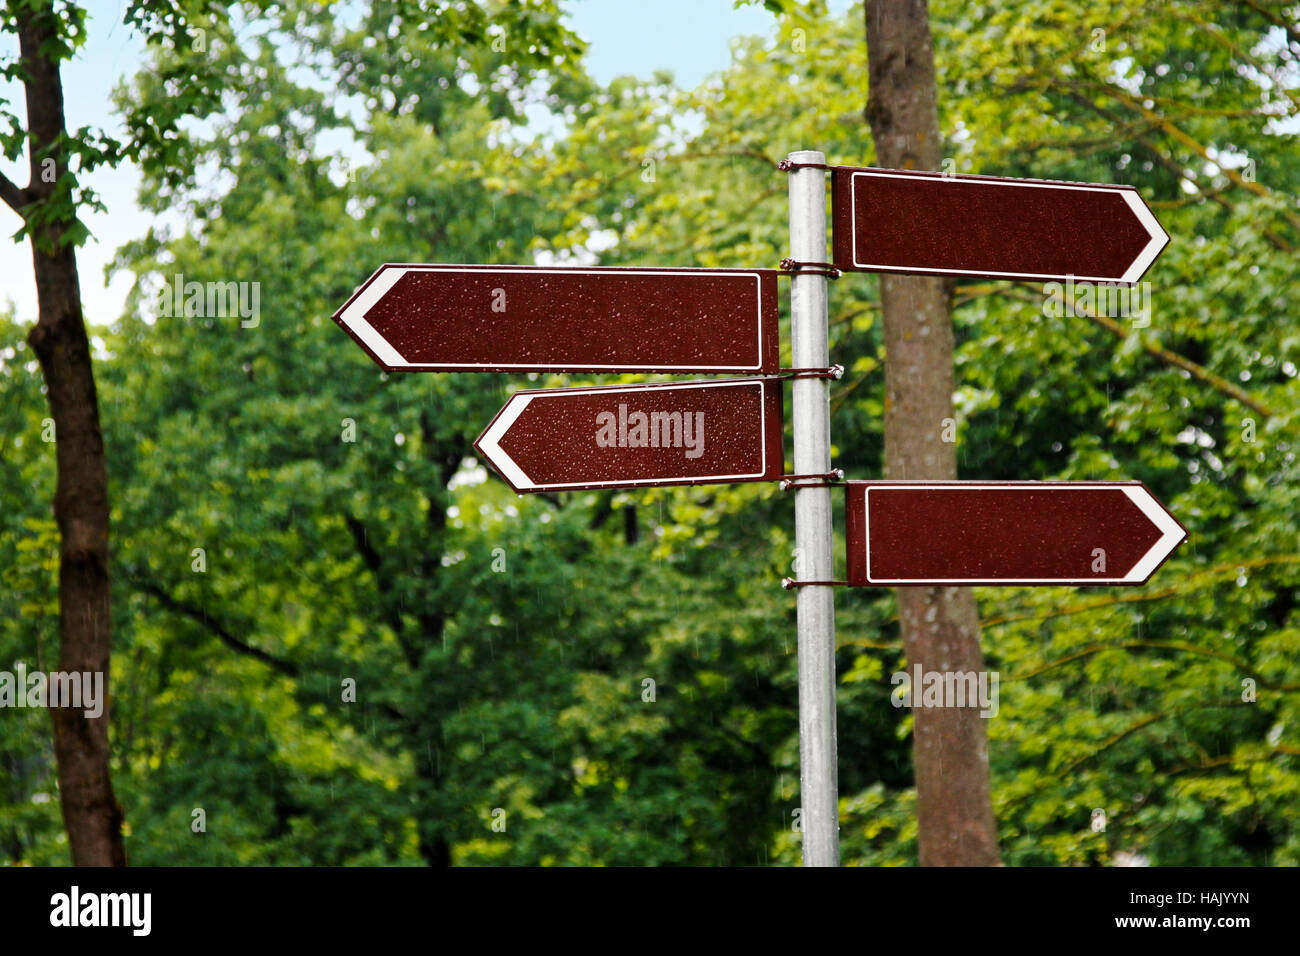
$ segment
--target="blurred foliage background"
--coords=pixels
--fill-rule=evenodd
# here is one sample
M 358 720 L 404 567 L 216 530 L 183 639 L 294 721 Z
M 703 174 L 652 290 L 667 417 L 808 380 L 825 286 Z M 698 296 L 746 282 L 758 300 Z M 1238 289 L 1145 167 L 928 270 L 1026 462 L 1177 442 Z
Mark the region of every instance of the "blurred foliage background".
M 204 20 L 205 50 L 156 43 L 150 66 L 116 93 L 123 110 L 178 109 L 176 77 L 201 76 L 226 91 L 183 126 L 169 174 L 149 173 L 140 203 L 170 218 L 117 255 L 139 280 L 125 315 L 99 317 L 99 381 L 112 487 L 115 638 L 111 747 L 133 864 L 796 864 L 798 759 L 793 597 L 778 586 L 793 562 L 793 503 L 772 485 L 516 496 L 474 459 L 470 443 L 515 387 L 613 381 L 614 377 L 384 374 L 329 318 L 383 261 L 773 267 L 786 251 L 786 177 L 773 167 L 791 149 L 821 148 L 832 164 L 871 164 L 863 13 L 783 1 L 769 35 L 737 39 L 730 68 L 689 90 L 660 75 L 594 83 L 560 4 L 453 2 L 432 18 L 416 3 L 374 0 L 349 18 L 314 0 L 234 3 Z M 1151 323 L 1049 312 L 1041 285 L 963 281 L 955 286 L 962 478 L 1144 480 L 1191 533 L 1145 588 L 980 589 L 984 653 L 1001 676 L 1001 710 L 989 723 L 994 804 L 1005 862 L 1014 865 L 1297 865 L 1300 857 L 1300 535 L 1297 530 L 1300 188 L 1300 5 L 1259 0 L 1011 0 L 931 3 L 946 154 L 956 172 L 1134 184 L 1173 238 L 1149 274 Z M 889 705 L 889 674 L 904 667 L 891 591 L 838 592 L 841 835 L 846 865 L 911 865 L 916 854 L 908 715 Z M 24 322 L 0 313 L 0 660 L 52 669 L 57 629 L 52 447 L 40 438 L 46 409 Z M 848 274 L 831 287 L 832 356 L 849 370 L 833 387 L 835 463 L 855 478 L 881 474 L 883 356 L 874 277 Z M 0 860 L 35 865 L 66 863 L 47 713 L 0 712 Z M 158 290 L 178 273 L 187 280 L 260 282 L 261 320 L 159 315 Z

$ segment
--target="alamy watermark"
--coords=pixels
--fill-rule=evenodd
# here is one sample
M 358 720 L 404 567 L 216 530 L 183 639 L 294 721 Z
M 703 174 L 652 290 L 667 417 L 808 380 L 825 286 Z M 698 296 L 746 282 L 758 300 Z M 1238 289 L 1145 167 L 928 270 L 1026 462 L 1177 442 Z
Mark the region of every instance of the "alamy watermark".
M 1052 318 L 1098 316 L 1131 319 L 1133 328 L 1148 328 L 1151 323 L 1151 295 L 1150 282 L 1139 282 L 1131 286 L 1113 283 L 1076 282 L 1072 276 L 1063 283 L 1054 281 L 1044 284 L 1044 314 Z
M 150 936 L 151 926 L 152 894 L 147 892 L 81 892 L 79 885 L 72 885 L 68 893 L 56 893 L 50 898 L 51 910 L 49 920 L 51 927 L 62 928 L 92 927 L 97 928 L 114 927 L 130 929 L 135 937 Z
M 683 448 L 687 459 L 700 458 L 704 452 L 705 431 L 704 412 L 653 412 L 633 411 L 629 413 L 627 404 L 619 403 L 618 412 L 604 411 L 597 414 L 595 440 L 598 447 L 628 447 Z
M 912 670 L 895 672 L 889 681 L 895 686 L 891 694 L 891 704 L 896 708 L 980 707 L 980 717 L 987 718 L 996 716 L 999 709 L 999 671 L 926 671 L 918 663 Z
M 96 719 L 102 715 L 104 706 L 104 672 L 28 672 L 24 663 L 17 662 L 13 671 L 0 671 L 0 708 L 82 708 L 85 718 Z
M 172 276 L 172 282 L 163 285 L 158 294 L 158 316 L 163 317 L 203 317 L 208 318 L 239 317 L 241 328 L 256 328 L 260 323 L 260 283 L 244 281 L 209 282 L 187 281 L 182 273 Z

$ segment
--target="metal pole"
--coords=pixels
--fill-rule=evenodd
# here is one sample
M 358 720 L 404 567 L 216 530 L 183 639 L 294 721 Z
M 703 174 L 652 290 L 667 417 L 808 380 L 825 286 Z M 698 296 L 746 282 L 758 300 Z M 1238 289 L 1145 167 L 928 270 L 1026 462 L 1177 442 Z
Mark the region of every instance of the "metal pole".
M 835 695 L 834 593 L 830 586 L 809 586 L 797 588 L 802 850 L 804 866 L 839 866 L 838 831 L 838 786 Z M 829 381 L 821 378 L 794 378 L 793 387 L 794 474 L 819 474 L 831 471 Z M 827 261 L 825 171 L 820 168 L 794 168 L 789 175 L 790 256 L 799 263 Z M 796 543 L 799 580 L 827 581 L 834 578 L 831 491 L 827 486 L 795 488 Z M 827 278 L 822 275 L 794 274 L 791 293 L 793 366 L 797 368 L 825 368 L 829 366 Z M 817 151 L 790 152 L 790 163 L 825 164 L 824 154 Z

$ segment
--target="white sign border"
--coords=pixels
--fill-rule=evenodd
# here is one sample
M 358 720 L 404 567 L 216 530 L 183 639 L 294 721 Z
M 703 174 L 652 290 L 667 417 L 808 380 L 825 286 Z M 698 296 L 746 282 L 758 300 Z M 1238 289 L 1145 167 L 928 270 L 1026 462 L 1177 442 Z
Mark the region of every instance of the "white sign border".
M 516 369 L 520 370 L 660 372 L 705 372 L 702 365 L 629 364 L 625 363 L 586 364 L 561 362 L 549 363 L 446 362 L 430 363 L 413 363 L 406 360 L 366 319 L 366 315 L 402 277 L 411 272 L 499 273 L 584 275 L 681 276 L 710 279 L 723 275 L 753 278 L 756 282 L 756 303 L 757 347 L 755 364 L 749 365 L 707 365 L 721 373 L 761 373 L 764 353 L 763 279 L 761 271 L 730 269 L 656 270 L 533 267 L 468 269 L 457 265 L 406 265 L 389 263 L 379 267 L 336 317 L 337 321 L 359 338 L 381 363 L 390 368 L 405 371 L 432 369 Z
M 633 385 L 585 388 L 563 388 L 514 393 L 477 442 L 477 447 L 517 492 L 563 490 L 568 488 L 589 489 L 604 487 L 626 487 L 661 486 L 678 482 L 685 484 L 762 478 L 768 471 L 766 379 L 752 379 L 736 381 L 680 383 L 640 383 Z M 635 479 L 536 484 L 501 448 L 500 441 L 532 400 L 545 395 L 564 396 L 615 392 L 625 394 L 636 390 L 653 389 L 662 391 L 721 387 L 758 387 L 760 403 L 761 467 L 758 472 L 729 475 L 706 475 L 678 478 Z
M 896 273 L 962 275 L 1055 281 L 1072 279 L 1077 282 L 1107 283 L 1132 285 L 1139 280 L 1171 239 L 1133 188 L 1116 186 L 1037 182 L 1028 180 L 910 175 L 891 171 L 855 170 L 850 176 L 850 197 L 851 251 L 854 267 L 862 270 Z M 856 181 L 859 176 L 892 179 L 901 178 L 953 184 L 970 184 L 1108 192 L 1119 193 L 1150 236 L 1148 243 L 1122 277 L 1105 277 L 943 268 L 903 267 L 860 262 L 857 257 Z
M 864 491 L 863 511 L 864 535 L 864 572 L 868 584 L 881 586 L 910 585 L 1011 586 L 1042 584 L 1052 584 L 1064 586 L 1088 584 L 1134 584 L 1144 582 L 1186 537 L 1187 533 L 1143 485 L 1117 482 L 1026 482 L 992 483 L 969 481 L 934 483 L 904 481 L 891 486 L 885 483 L 868 483 Z M 1139 561 L 1122 576 L 1081 580 L 1076 577 L 997 579 L 953 578 L 945 579 L 932 578 L 910 579 L 900 578 L 876 579 L 871 572 L 870 519 L 869 495 L 871 491 L 924 490 L 954 491 L 986 490 L 1023 491 L 1030 487 L 1052 490 L 1094 491 L 1100 488 L 1117 488 L 1123 490 L 1127 496 L 1160 531 L 1162 535 Z

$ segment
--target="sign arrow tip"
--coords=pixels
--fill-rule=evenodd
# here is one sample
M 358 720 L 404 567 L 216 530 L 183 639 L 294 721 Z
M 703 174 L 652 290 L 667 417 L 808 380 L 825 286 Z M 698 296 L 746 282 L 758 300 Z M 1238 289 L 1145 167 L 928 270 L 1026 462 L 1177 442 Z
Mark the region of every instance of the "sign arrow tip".
M 1159 566 L 1167 559 L 1181 542 L 1186 539 L 1188 532 L 1167 509 L 1145 486 L 1140 485 L 1124 487 L 1124 492 L 1161 533 L 1160 537 L 1148 551 L 1130 570 L 1123 580 L 1128 583 L 1145 583 Z
M 536 485 L 522 469 L 501 446 L 501 440 L 532 400 L 532 395 L 515 393 L 506 403 L 496 417 L 473 444 L 517 494 L 533 489 Z
M 1150 237 L 1149 241 L 1130 266 L 1121 280 L 1126 283 L 1137 283 L 1170 241 L 1170 237 L 1160 224 L 1150 209 L 1136 191 L 1125 190 L 1121 194 L 1133 213 Z

